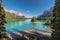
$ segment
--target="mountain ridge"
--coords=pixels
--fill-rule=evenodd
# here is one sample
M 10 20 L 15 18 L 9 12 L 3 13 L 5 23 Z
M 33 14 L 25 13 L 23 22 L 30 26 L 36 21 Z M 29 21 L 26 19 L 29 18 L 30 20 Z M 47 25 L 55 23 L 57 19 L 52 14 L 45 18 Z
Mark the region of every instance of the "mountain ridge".
M 21 20 L 25 20 L 26 18 L 30 18 L 22 13 L 11 10 L 5 10 L 6 18 L 4 18 L 8 21 L 12 21 Z
M 53 15 L 53 7 L 52 7 L 49 9 L 44 11 L 43 14 L 38 16 L 38 18 L 43 17 L 52 17 Z
M 17 16 L 24 16 L 26 18 L 30 18 L 30 17 L 20 12 L 19 12 L 12 10 L 4 10 L 7 12 L 11 14 L 13 14 Z

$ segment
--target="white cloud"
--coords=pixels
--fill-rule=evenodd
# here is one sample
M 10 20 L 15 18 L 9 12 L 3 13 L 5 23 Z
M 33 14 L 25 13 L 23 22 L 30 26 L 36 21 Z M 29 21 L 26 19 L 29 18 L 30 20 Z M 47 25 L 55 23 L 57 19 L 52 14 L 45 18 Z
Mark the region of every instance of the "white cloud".
M 25 11 L 28 12 L 30 12 L 30 10 Z

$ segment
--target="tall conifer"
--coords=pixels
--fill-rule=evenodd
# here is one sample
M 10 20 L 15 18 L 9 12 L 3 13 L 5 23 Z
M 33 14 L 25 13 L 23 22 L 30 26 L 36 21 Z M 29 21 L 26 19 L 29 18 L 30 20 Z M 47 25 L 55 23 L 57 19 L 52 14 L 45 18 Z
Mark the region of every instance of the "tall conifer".
M 55 0 L 55 4 L 53 12 L 53 15 L 54 19 L 52 21 L 52 26 L 53 24 L 52 30 L 53 28 L 52 36 L 51 40 L 60 40 L 60 0 Z
M 2 39 L 7 40 L 6 29 L 4 26 L 5 22 L 6 24 L 5 17 L 5 11 L 2 5 L 2 0 L 0 0 L 0 40 L 4 40 Z

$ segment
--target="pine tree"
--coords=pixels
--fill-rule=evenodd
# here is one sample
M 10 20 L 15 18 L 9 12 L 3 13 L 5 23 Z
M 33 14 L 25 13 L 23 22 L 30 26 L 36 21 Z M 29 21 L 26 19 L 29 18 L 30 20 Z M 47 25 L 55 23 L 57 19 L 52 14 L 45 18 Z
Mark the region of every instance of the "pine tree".
M 5 17 L 5 11 L 2 5 L 2 0 L 0 0 L 0 40 L 4 40 L 2 39 L 7 40 L 6 38 L 7 38 L 6 32 L 6 28 L 4 26 L 5 22 L 6 24 Z
M 36 22 L 37 18 L 35 17 L 33 17 L 31 21 L 32 22 Z
M 55 0 L 55 4 L 53 12 L 53 14 L 54 20 L 53 18 L 52 22 L 53 28 L 52 26 L 53 31 L 51 40 L 60 40 L 60 0 Z

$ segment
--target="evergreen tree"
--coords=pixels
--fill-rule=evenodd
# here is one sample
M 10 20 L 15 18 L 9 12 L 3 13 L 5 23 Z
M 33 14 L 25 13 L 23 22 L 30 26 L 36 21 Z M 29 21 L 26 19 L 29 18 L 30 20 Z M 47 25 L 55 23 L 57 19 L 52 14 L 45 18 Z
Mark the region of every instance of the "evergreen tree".
M 31 20 L 31 22 L 36 22 L 37 18 L 35 17 L 34 16 Z
M 55 0 L 55 2 L 56 2 L 54 7 L 53 14 L 54 20 L 53 18 L 52 22 L 53 28 L 52 26 L 53 31 L 51 40 L 60 40 L 60 0 Z
M 0 0 L 0 40 L 4 40 L 2 39 L 7 40 L 6 29 L 4 26 L 5 22 L 6 24 L 5 17 L 5 13 L 4 9 L 2 5 L 2 0 Z

